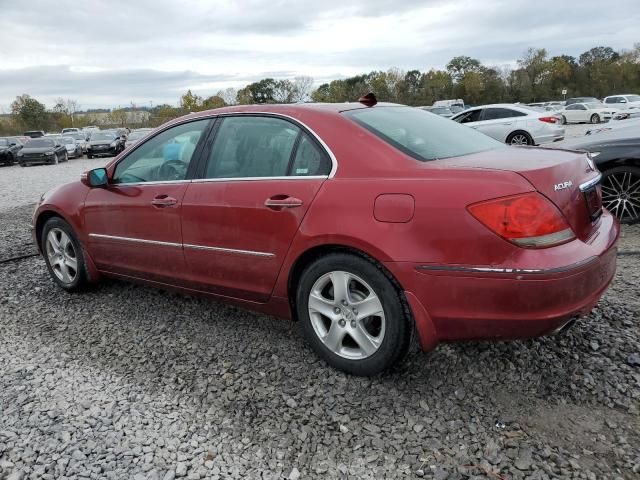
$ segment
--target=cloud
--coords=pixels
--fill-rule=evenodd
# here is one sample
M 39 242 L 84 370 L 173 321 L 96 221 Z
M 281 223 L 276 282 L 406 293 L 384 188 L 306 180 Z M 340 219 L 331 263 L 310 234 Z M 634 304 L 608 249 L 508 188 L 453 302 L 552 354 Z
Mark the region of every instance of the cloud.
M 92 2 L 31 0 L 28 11 L 18 2 L 2 2 L 3 27 L 0 31 L 0 106 L 6 108 L 15 96 L 25 92 L 49 102 L 59 96 L 76 98 L 85 106 L 111 106 L 135 101 L 176 102 L 180 93 L 190 87 L 206 95 L 229 85 L 239 86 L 266 76 L 310 75 L 321 80 L 392 67 L 426 69 L 443 67 L 455 55 L 470 55 L 489 65 L 513 64 L 527 47 L 545 47 L 551 55 L 566 53 L 575 56 L 596 45 L 630 49 L 637 40 L 637 0 L 618 0 L 604 10 L 602 0 L 583 0 L 577 7 L 575 2 L 512 0 L 351 0 L 325 0 L 321 2 L 306 0 L 196 0 L 180 2 L 173 0 L 96 0 Z

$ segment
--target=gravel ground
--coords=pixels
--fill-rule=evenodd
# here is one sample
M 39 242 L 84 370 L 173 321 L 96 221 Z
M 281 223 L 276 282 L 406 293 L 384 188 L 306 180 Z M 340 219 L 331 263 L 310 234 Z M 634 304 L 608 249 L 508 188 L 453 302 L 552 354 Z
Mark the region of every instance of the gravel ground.
M 326 367 L 303 342 L 295 324 L 213 302 L 119 282 L 106 282 L 84 294 L 68 294 L 52 285 L 41 258 L 33 257 L 0 265 L 0 479 L 106 478 L 110 479 L 235 478 L 323 478 L 548 479 L 553 478 L 634 479 L 640 476 L 640 226 L 624 229 L 616 281 L 596 309 L 562 336 L 515 342 L 479 342 L 445 345 L 428 354 L 416 353 L 394 371 L 373 379 L 354 378 Z M 33 201 L 46 186 L 44 182 L 22 182 L 22 206 L 0 209 L 0 258 L 22 253 L 30 240 L 27 226 Z M 66 166 L 0 169 L 0 192 L 4 195 L 14 187 L 21 172 L 46 172 Z M 70 161 L 71 177 L 100 161 Z M 47 177 L 48 186 L 57 183 L 53 175 Z

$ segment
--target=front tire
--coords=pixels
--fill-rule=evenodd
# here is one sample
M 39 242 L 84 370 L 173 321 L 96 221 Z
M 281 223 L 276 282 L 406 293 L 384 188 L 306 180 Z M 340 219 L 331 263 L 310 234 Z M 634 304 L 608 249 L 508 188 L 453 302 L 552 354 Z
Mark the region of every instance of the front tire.
M 88 285 L 88 278 L 81 245 L 70 225 L 60 217 L 53 217 L 46 222 L 43 228 L 41 239 L 42 252 L 50 275 L 56 284 L 67 291 L 80 291 Z
M 54 159 L 52 163 L 54 165 L 58 165 L 59 163 L 59 158 L 57 154 L 54 157 Z
M 94 158 L 93 157 L 91 154 L 87 154 L 87 158 L 90 159 Z
M 567 120 L 565 116 L 563 114 L 561 117 L 561 123 L 562 125 L 566 125 L 567 124 Z
M 528 133 L 519 131 L 521 132 L 514 132 L 509 135 L 506 140 L 506 143 L 510 145 L 528 145 L 530 146 L 534 144 L 532 137 Z
M 590 123 L 595 124 L 601 123 L 600 122 L 600 118 L 598 114 L 593 114 L 590 119 Z
M 376 375 L 391 367 L 405 356 L 410 346 L 412 331 L 412 322 L 400 294 L 387 274 L 376 263 L 354 255 L 342 253 L 333 253 L 322 257 L 310 264 L 301 275 L 296 292 L 296 309 L 306 339 L 317 354 L 333 367 L 355 375 L 368 376 Z
M 601 185 L 602 191 L 602 200 L 603 206 L 619 219 L 620 223 L 631 224 L 640 223 L 640 168 L 633 166 L 621 166 L 602 171 L 603 177 Z

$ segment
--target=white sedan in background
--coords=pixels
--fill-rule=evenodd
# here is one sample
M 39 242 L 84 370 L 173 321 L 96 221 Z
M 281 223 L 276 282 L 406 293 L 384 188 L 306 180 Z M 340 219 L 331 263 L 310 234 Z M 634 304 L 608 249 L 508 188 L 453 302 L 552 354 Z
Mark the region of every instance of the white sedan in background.
M 590 102 L 588 103 L 575 103 L 568 106 L 559 112 L 563 124 L 572 123 L 590 123 L 594 124 L 610 120 L 617 111 L 615 108 L 608 107 L 601 103 Z
M 513 104 L 492 104 L 468 109 L 454 116 L 452 120 L 475 129 L 504 143 L 515 145 L 534 145 L 563 140 L 565 135 L 565 129 L 560 124 L 560 118 L 557 114 L 543 110 L 539 108 Z

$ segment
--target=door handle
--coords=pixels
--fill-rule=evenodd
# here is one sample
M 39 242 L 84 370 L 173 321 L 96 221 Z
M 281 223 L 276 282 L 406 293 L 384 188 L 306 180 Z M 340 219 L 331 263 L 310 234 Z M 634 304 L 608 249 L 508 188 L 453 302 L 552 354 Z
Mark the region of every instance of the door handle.
M 303 205 L 303 203 L 300 199 L 286 195 L 275 195 L 265 200 L 264 205 L 268 208 L 276 210 L 280 210 L 286 208 L 295 208 Z
M 152 205 L 159 208 L 163 208 L 176 205 L 177 203 L 177 199 L 170 197 L 166 195 L 159 195 L 154 198 L 151 202 Z

